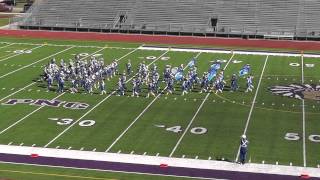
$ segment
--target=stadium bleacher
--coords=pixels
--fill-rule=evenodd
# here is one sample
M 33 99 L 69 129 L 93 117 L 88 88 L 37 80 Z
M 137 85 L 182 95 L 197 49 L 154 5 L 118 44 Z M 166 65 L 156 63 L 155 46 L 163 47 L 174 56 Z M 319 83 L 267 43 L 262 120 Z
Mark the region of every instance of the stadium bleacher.
M 26 17 L 19 22 L 20 27 L 27 28 L 55 27 L 64 28 L 85 29 L 98 29 L 98 31 L 126 30 L 130 30 L 154 32 L 175 32 L 211 34 L 246 35 L 258 35 L 270 38 L 282 38 L 316 36 L 320 37 L 320 23 L 317 19 L 320 15 L 320 1 L 316 0 L 207 0 L 89 0 L 38 0 L 31 9 Z

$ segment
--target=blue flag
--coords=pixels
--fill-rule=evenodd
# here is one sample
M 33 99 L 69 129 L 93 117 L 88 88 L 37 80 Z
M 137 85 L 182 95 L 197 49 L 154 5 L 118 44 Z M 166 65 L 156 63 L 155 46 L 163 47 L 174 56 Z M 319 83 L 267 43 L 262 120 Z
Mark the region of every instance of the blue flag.
M 208 73 L 208 80 L 211 81 L 215 76 L 216 78 L 217 72 L 221 67 L 221 63 L 217 62 L 213 64 L 212 64 Z
M 209 72 L 208 79 L 210 82 L 215 76 L 216 78 L 217 71 L 216 70 L 212 70 Z
M 176 73 L 175 75 L 175 79 L 178 81 L 182 80 L 183 76 L 183 72 L 179 71 L 181 72 Z
M 210 71 L 213 70 L 217 71 L 217 70 L 221 68 L 221 63 L 215 63 L 211 65 L 211 67 Z
M 191 58 L 193 59 L 186 65 L 190 68 L 192 67 L 195 66 L 196 60 L 195 58 Z
M 249 64 L 246 65 L 239 71 L 239 75 L 240 77 L 245 75 L 249 74 L 249 73 L 251 69 Z

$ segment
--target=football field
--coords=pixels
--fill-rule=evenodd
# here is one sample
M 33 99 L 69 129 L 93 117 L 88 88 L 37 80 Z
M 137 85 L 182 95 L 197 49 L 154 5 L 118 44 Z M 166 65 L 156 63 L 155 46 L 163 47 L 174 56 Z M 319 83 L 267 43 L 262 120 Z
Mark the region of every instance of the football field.
M 246 134 L 250 142 L 249 148 L 248 161 L 258 163 L 314 167 L 319 166 L 320 162 L 320 60 L 318 56 L 310 57 L 306 55 L 280 53 L 272 54 L 256 52 L 248 53 L 244 52 L 240 53 L 210 50 L 169 48 L 163 46 L 159 48 L 141 44 L 130 44 L 106 42 L 53 41 L 10 39 L 0 39 L 0 144 L 7 145 L 27 146 L 88 151 L 105 152 L 198 159 L 234 161 L 238 160 L 240 135 Z M 78 93 L 47 91 L 46 82 L 40 79 L 45 65 L 54 57 L 58 63 L 62 58 L 67 62 L 77 54 L 83 59 L 88 59 L 92 56 L 103 57 L 107 65 L 114 60 L 118 60 L 120 73 L 126 70 L 126 62 L 131 61 L 134 73 L 127 77 L 127 87 L 131 90 L 133 76 L 139 64 L 144 61 L 148 66 L 157 65 L 161 76 L 164 68 L 168 65 L 175 67 L 188 64 L 193 57 L 197 58 L 196 64 L 199 76 L 208 71 L 213 62 L 220 61 L 225 73 L 226 86 L 223 93 L 200 93 L 200 85 L 194 87 L 191 93 L 181 96 L 180 84 L 178 83 L 172 95 L 165 95 L 165 83 L 161 81 L 161 94 L 146 99 L 147 86 L 144 86 L 140 97 L 131 97 L 132 92 L 126 92 L 126 96 L 117 96 L 118 75 L 106 82 L 107 95 L 100 95 L 99 90 L 94 90 L 94 94 Z M 240 88 L 235 92 L 230 91 L 230 81 L 232 74 L 237 74 L 245 64 L 251 64 L 251 72 L 254 77 L 254 91 L 246 93 L 246 79 L 242 76 L 238 81 Z

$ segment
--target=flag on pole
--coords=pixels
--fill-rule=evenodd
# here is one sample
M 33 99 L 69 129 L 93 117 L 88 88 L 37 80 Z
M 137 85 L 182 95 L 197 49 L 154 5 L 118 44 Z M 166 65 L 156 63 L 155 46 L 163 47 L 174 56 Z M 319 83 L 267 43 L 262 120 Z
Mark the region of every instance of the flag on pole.
M 196 62 L 196 58 L 192 58 L 188 64 L 186 65 L 190 68 L 192 67 L 195 66 Z
M 209 72 L 208 79 L 210 82 L 215 76 L 216 78 L 217 71 L 216 70 L 212 70 Z
M 251 69 L 250 65 L 248 64 L 244 66 L 239 72 L 239 76 L 241 77 L 245 75 L 249 74 L 249 73 Z
M 221 68 L 221 63 L 217 62 L 213 64 L 212 63 L 210 71 L 213 70 L 217 71 L 218 70 Z
M 175 75 L 175 79 L 178 81 L 182 80 L 183 76 L 183 72 L 181 71 L 177 72 Z
M 221 63 L 219 62 L 214 62 L 216 63 L 212 64 L 208 73 L 208 80 L 211 81 L 215 76 L 216 78 L 217 72 L 221 67 Z

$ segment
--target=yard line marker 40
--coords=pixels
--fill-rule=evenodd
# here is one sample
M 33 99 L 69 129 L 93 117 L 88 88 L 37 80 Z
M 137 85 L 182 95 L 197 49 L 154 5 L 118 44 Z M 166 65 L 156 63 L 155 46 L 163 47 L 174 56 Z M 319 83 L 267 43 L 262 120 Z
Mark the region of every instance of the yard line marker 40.
M 263 68 L 261 74 L 257 87 L 252 103 L 249 113 L 245 127 L 243 134 L 246 134 L 247 132 L 248 127 L 251 119 L 252 113 L 255 105 L 256 100 L 260 87 L 263 77 L 264 73 L 269 57 L 268 55 L 265 60 Z M 236 160 L 235 160 L 237 163 L 240 153 L 240 149 L 241 147 L 240 144 L 237 152 Z
M 207 93 L 206 97 L 204 99 L 198 108 L 196 112 L 190 121 L 186 129 L 185 129 L 183 133 L 174 147 L 169 156 L 170 157 L 172 157 L 178 147 L 186 134 L 189 130 L 193 122 L 202 108 L 204 104 L 207 100 L 210 95 L 210 93 Z M 235 54 L 232 54 L 232 55 L 223 69 L 223 70 L 227 70 L 226 69 L 230 63 L 233 58 Z
M 166 89 L 168 87 L 165 87 L 149 104 L 147 106 L 131 123 L 121 134 L 117 137 L 107 149 L 105 152 L 109 152 L 114 145 L 124 136 L 127 132 L 140 118 L 151 106 L 162 94 Z M 196 56 L 195 58 L 198 58 L 201 54 L 201 52 L 199 52 Z M 188 67 L 186 66 L 185 65 L 184 70 Z M 161 58 L 160 56 L 159 58 Z

